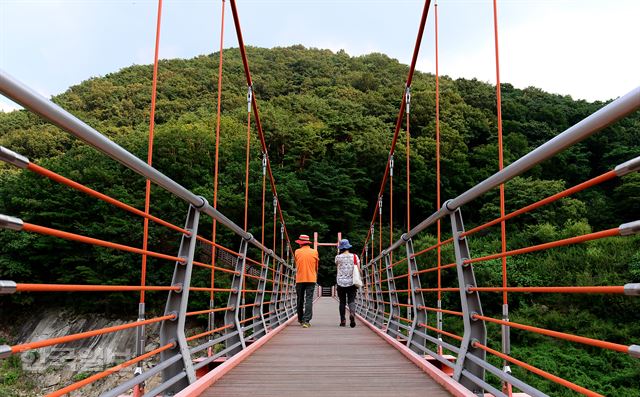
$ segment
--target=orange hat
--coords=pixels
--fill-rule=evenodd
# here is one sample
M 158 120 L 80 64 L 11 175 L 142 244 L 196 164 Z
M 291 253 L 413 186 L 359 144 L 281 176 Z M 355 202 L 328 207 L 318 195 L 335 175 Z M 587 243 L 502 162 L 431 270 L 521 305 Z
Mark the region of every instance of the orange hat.
M 301 245 L 311 244 L 311 242 L 309 236 L 304 234 L 301 234 L 296 242 L 297 243 Z

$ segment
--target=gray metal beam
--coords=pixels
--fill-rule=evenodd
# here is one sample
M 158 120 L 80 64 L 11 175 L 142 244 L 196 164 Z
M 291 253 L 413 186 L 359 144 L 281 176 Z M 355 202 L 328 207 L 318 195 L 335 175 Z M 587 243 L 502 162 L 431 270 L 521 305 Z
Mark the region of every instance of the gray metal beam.
M 181 355 L 177 355 L 172 357 L 167 361 L 161 362 L 156 365 L 152 368 L 122 383 L 115 388 L 100 395 L 100 397 L 117 397 L 131 389 L 137 385 L 152 377 L 156 375 L 166 368 L 179 361 L 182 359 Z
M 406 244 L 406 250 L 407 264 L 409 275 L 409 287 L 411 291 L 411 296 L 413 321 L 411 325 L 407 339 L 407 346 L 414 351 L 416 351 L 413 343 L 423 346 L 425 345 L 425 338 L 415 333 L 416 330 L 420 330 L 424 328 L 420 324 L 427 324 L 427 311 L 424 309 L 425 305 L 423 293 L 420 291 L 421 287 L 421 282 L 416 259 L 415 260 L 414 254 L 413 241 L 409 239 Z
M 185 372 L 187 376 L 174 385 L 170 385 L 170 392 L 176 393 L 196 381 L 196 377 L 191 358 L 190 350 L 185 333 L 185 325 L 192 271 L 200 213 L 194 206 L 190 206 L 184 228 L 189 231 L 191 235 L 182 235 L 178 256 L 186 259 L 186 263 L 176 262 L 172 281 L 172 285 L 182 287 L 177 291 L 170 291 L 166 301 L 165 315 L 175 313 L 178 319 L 163 321 L 160 328 L 160 342 L 162 346 L 172 340 L 177 340 L 176 348 L 164 351 L 160 354 L 161 361 L 165 361 L 176 355 L 180 355 L 183 359 L 163 371 L 163 380 L 171 379 L 179 373 Z
M 398 333 L 398 323 L 395 318 L 400 315 L 399 305 L 399 301 L 390 255 L 386 255 L 384 258 L 385 262 L 386 274 L 387 279 L 388 291 L 390 305 L 389 316 L 386 323 L 386 333 L 394 332 Z
M 244 349 L 246 346 L 244 338 L 243 328 L 239 320 L 243 282 L 245 275 L 247 252 L 247 239 L 242 238 L 240 248 L 238 251 L 240 255 L 236 260 L 235 270 L 230 288 L 232 290 L 229 294 L 227 307 L 232 309 L 225 311 L 224 324 L 232 326 L 224 331 L 227 334 L 235 333 L 234 335 L 226 340 L 225 344 L 228 350 L 228 358 Z
M 486 351 L 473 347 L 471 341 L 476 340 L 486 345 L 486 327 L 484 321 L 474 320 L 474 315 L 482 315 L 482 308 L 479 293 L 470 291 L 469 288 L 477 286 L 472 264 L 464 264 L 466 260 L 471 258 L 466 237 L 459 237 L 465 231 L 460 208 L 451 214 L 452 231 L 461 306 L 463 314 L 464 332 L 454 371 L 453 378 L 467 388 L 477 394 L 484 393 L 475 386 L 480 384 L 474 381 L 469 383 L 469 379 L 479 379 L 484 380 L 484 369 L 466 358 L 470 355 L 474 355 L 482 360 L 486 360 Z M 461 377 L 463 372 L 471 372 L 474 378 L 466 377 Z

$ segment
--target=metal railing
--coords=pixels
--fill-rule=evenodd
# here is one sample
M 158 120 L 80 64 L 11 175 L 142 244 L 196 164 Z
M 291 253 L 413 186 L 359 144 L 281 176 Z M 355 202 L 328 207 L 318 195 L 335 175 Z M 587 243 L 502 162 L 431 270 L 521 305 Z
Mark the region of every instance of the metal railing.
M 404 343 L 416 353 L 429 357 L 468 389 L 479 395 L 487 391 L 495 396 L 508 396 L 511 390 L 501 390 L 486 379 L 486 373 L 490 373 L 506 384 L 511 385 L 532 396 L 544 396 L 545 394 L 512 375 L 509 364 L 513 364 L 584 395 L 595 396 L 599 394 L 509 356 L 510 347 L 509 328 L 515 328 L 559 339 L 624 353 L 640 359 L 640 346 L 635 344 L 623 345 L 517 323 L 509 321 L 503 306 L 503 319 L 497 319 L 483 315 L 480 293 L 496 292 L 529 293 L 585 293 L 640 295 L 640 284 L 632 283 L 616 286 L 565 286 L 478 287 L 473 267 L 490 260 L 531 253 L 608 237 L 629 236 L 640 232 L 640 219 L 607 230 L 480 257 L 472 257 L 467 237 L 480 231 L 586 189 L 640 169 L 640 156 L 632 159 L 597 177 L 469 230 L 465 229 L 462 212 L 464 206 L 493 189 L 630 114 L 640 109 L 640 86 L 627 94 L 615 100 L 500 171 L 456 197 L 445 202 L 443 206 L 374 257 L 362 268 L 365 285 L 358 295 L 357 310 L 364 320 Z M 438 222 L 449 218 L 452 237 L 416 252 L 413 242 L 414 238 Z M 453 246 L 455 261 L 449 264 L 427 267 L 420 265 L 416 258 L 448 245 Z M 445 270 L 455 268 L 456 287 L 423 288 L 426 274 Z M 438 300 L 431 306 L 427 305 L 424 293 L 459 293 L 461 310 L 449 310 L 442 308 L 442 301 Z M 507 336 L 503 341 L 503 353 L 488 347 L 487 323 L 500 325 Z M 459 335 L 443 329 L 443 314 L 461 319 L 463 334 Z M 505 361 L 505 368 L 499 368 L 489 363 L 487 353 Z M 396 274 L 397 265 L 406 262 L 407 273 Z M 431 313 L 436 315 L 435 327 L 428 324 L 427 318 Z M 400 303 L 399 294 L 409 295 L 409 303 Z M 400 281 L 406 288 L 395 286 Z M 393 261 L 393 252 L 399 260 Z
M 0 147 L 0 160 L 29 172 L 35 173 L 131 213 L 148 219 L 181 235 L 180 247 L 176 255 L 172 255 L 111 242 L 30 223 L 15 216 L 20 214 L 0 215 L 0 228 L 23 233 L 35 233 L 157 258 L 175 263 L 172 281 L 162 286 L 30 284 L 14 280 L 0 280 L 0 294 L 43 292 L 81 292 L 168 291 L 164 315 L 141 321 L 134 321 L 122 325 L 11 346 L 0 345 L 0 359 L 31 350 L 125 330 L 138 329 L 151 324 L 160 324 L 160 347 L 147 352 L 143 343 L 142 354 L 114 367 L 68 385 L 48 396 L 64 395 L 154 356 L 159 356 L 159 363 L 102 395 L 117 396 L 157 376 L 162 376 L 161 384 L 144 394 L 150 396 L 178 392 L 196 380 L 196 371 L 224 358 L 231 357 L 294 316 L 295 299 L 294 288 L 295 268 L 209 204 L 205 198 L 197 195 L 147 164 L 62 108 L 38 94 L 0 70 L 0 93 L 73 135 L 188 203 L 188 210 L 184 227 L 179 227 L 33 163 L 27 158 L 4 147 Z M 238 250 L 234 251 L 199 235 L 200 217 L 204 213 L 230 230 L 240 241 Z M 230 288 L 199 287 L 191 284 L 193 268 L 214 269 L 229 278 Z M 233 268 L 199 262 L 194 259 L 197 242 L 214 247 L 233 258 Z M 228 293 L 227 305 L 216 308 L 212 301 L 209 308 L 198 310 L 189 309 L 190 293 Z M 198 315 L 209 315 L 209 330 L 187 337 L 186 319 Z M 248 254 L 249 245 L 256 246 L 264 260 L 254 260 Z M 216 327 L 214 313 L 224 313 L 224 324 Z M 253 297 L 253 302 L 247 303 L 244 296 Z

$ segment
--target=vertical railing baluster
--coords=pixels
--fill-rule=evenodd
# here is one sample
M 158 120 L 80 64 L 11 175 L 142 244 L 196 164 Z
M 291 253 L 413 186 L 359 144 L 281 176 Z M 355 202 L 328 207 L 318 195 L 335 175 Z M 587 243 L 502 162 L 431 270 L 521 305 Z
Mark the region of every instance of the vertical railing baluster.
M 466 370 L 478 378 L 484 380 L 485 369 L 465 358 L 469 355 L 473 355 L 484 361 L 486 357 L 486 351 L 472 347 L 472 342 L 477 341 L 486 346 L 486 327 L 483 321 L 473 319 L 473 315 L 482 315 L 482 308 L 478 292 L 470 291 L 469 288 L 476 287 L 473 265 L 464 263 L 470 256 L 467 238 L 459 236 L 464 232 L 463 219 L 459 207 L 451 215 L 451 219 L 460 297 L 464 324 L 464 333 L 454 371 L 453 378 L 459 382 L 465 387 L 478 395 L 484 391 L 472 381 L 462 376 L 462 371 Z
M 394 275 L 390 254 L 386 254 L 385 257 L 385 263 L 387 282 L 389 293 L 390 309 L 388 318 L 386 324 L 386 332 L 396 339 L 399 334 L 398 317 L 400 315 L 399 306 L 399 300 Z
M 227 357 L 230 357 L 239 352 L 246 347 L 243 331 L 240 322 L 240 308 L 247 253 L 249 239 L 242 238 L 239 251 L 240 256 L 236 260 L 235 272 L 233 276 L 229 294 L 228 305 L 231 308 L 225 312 L 225 326 L 231 326 L 225 330 L 225 334 L 234 334 L 225 340 L 225 347 L 227 351 Z
M 270 316 L 269 327 L 272 329 L 276 328 L 278 325 L 282 323 L 282 318 L 286 311 L 284 304 L 280 305 L 280 301 L 285 296 L 279 291 L 280 287 L 280 278 L 283 273 L 283 264 L 279 262 L 275 264 L 273 268 L 277 270 L 273 272 L 273 277 L 271 297 L 271 301 L 269 305 L 269 310 L 272 314 Z
M 253 309 L 252 313 L 253 313 L 252 317 L 256 317 L 253 321 L 253 332 L 254 338 L 258 338 L 260 333 L 267 333 L 267 327 L 263 309 L 265 292 L 266 292 L 266 280 L 268 273 L 269 265 L 271 257 L 267 255 L 265 263 L 262 264 L 259 282 L 257 288 L 257 292 L 255 296 Z
M 376 302 L 376 309 L 374 317 L 373 322 L 378 328 L 382 328 L 384 324 L 385 307 L 383 293 L 381 288 L 380 275 L 375 263 L 372 266 L 372 273 L 374 277 L 375 298 Z
M 401 236 L 406 242 L 406 253 L 409 276 L 409 286 L 412 305 L 411 309 L 412 313 L 412 323 L 407 340 L 407 346 L 414 351 L 422 355 L 424 351 L 417 346 L 425 347 L 426 338 L 415 332 L 418 329 L 426 334 L 426 330 L 422 324 L 427 324 L 427 312 L 425 308 L 424 298 L 421 290 L 421 283 L 416 260 L 414 256 L 414 251 L 412 239 L 406 239 L 406 235 Z
M 169 393 L 176 393 L 194 382 L 196 378 L 191 356 L 185 333 L 185 325 L 193 264 L 200 213 L 198 209 L 190 204 L 184 229 L 191 233 L 182 235 L 178 256 L 186 260 L 182 262 L 176 262 L 171 286 L 181 286 L 180 290 L 169 292 L 165 309 L 165 315 L 175 314 L 176 318 L 172 320 L 162 321 L 160 329 L 160 344 L 164 345 L 175 342 L 176 346 L 172 349 L 163 351 L 159 357 L 162 362 L 179 355 L 182 358 L 162 371 L 163 380 L 166 381 L 173 378 L 177 375 L 186 372 L 186 377 L 173 384 L 167 389 Z

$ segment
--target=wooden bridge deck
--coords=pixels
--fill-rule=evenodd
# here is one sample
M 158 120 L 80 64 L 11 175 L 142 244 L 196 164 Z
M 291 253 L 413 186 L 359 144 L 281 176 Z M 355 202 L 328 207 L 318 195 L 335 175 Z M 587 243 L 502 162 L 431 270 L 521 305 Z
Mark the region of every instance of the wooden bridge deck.
M 290 325 L 205 391 L 201 396 L 362 396 L 391 395 L 395 397 L 408 396 L 451 396 L 442 387 L 393 347 L 387 343 L 359 321 L 356 329 L 339 327 L 338 303 L 333 298 L 320 298 L 315 304 L 311 328 L 304 329 L 296 322 Z

